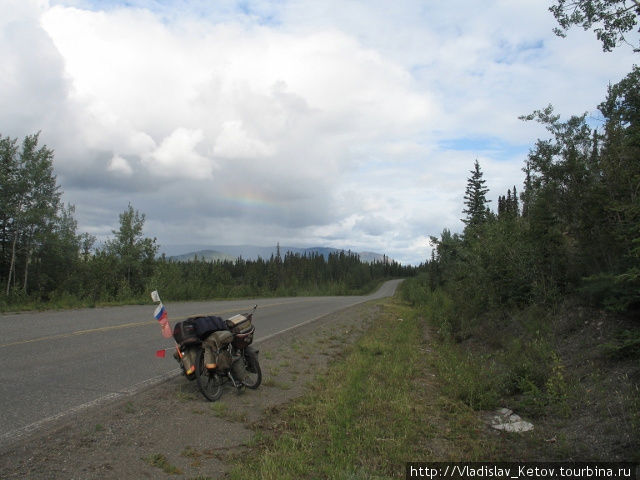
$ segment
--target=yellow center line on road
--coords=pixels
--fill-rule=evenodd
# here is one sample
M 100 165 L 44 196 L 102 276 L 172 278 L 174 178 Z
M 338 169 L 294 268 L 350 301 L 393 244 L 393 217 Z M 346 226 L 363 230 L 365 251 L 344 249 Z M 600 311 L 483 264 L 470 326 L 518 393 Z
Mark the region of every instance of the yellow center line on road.
M 150 321 L 136 322 L 111 326 L 95 328 L 96 329 L 91 329 L 76 331 L 67 335 L 82 335 L 90 333 L 107 331 L 119 329 L 128 328 L 156 323 L 154 319 L 154 321 Z
M 82 330 L 67 333 L 41 337 L 8 343 L 4 344 L 0 344 L 0 348 L 39 342 L 51 340 L 55 340 L 65 338 L 92 333 L 119 329 L 128 328 L 156 323 L 158 323 L 154 321 L 137 322 L 112 326 L 98 328 L 94 329 Z
M 92 329 L 82 330 L 66 333 L 41 337 L 8 343 L 4 344 L 0 344 L 1 348 L 39 342 L 53 340 L 94 333 L 104 332 L 114 330 L 143 326 L 157 323 L 156 320 L 147 320 L 149 321 L 136 322 L 96 328 Z M 196 316 L 210 316 L 247 310 L 245 307 L 214 312 L 193 314 L 192 315 L 170 318 L 173 321 L 179 321 Z M 288 304 L 310 301 L 309 299 L 304 299 L 288 302 L 282 302 L 262 305 L 261 308 L 271 307 Z

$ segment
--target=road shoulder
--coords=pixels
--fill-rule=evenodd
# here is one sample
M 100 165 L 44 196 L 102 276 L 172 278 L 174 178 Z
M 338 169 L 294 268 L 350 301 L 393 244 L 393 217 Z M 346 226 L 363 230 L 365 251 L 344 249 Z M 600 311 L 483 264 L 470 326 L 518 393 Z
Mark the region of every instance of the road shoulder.
M 197 389 L 195 382 L 189 382 L 181 375 L 132 395 L 69 416 L 2 449 L 0 453 L 0 479 L 28 478 L 33 480 L 80 478 L 86 479 L 133 478 L 218 478 L 228 470 L 224 459 L 236 455 L 251 444 L 254 433 L 250 426 L 267 420 L 271 411 L 305 393 L 310 382 L 335 358 L 340 356 L 345 346 L 359 338 L 380 310 L 376 301 L 348 308 L 268 339 L 257 345 L 263 370 L 263 384 L 257 391 L 247 390 L 239 394 L 228 388 L 216 403 L 207 402 Z

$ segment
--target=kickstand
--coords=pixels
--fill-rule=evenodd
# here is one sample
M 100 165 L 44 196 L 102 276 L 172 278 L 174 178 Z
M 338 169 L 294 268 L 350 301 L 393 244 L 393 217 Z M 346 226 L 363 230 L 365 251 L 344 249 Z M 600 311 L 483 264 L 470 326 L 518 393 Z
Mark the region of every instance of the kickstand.
M 244 384 L 240 382 L 241 383 L 237 382 L 236 381 L 230 371 L 228 373 L 228 377 L 229 377 L 232 383 L 236 389 L 237 393 L 239 393 L 243 390 L 244 386 Z

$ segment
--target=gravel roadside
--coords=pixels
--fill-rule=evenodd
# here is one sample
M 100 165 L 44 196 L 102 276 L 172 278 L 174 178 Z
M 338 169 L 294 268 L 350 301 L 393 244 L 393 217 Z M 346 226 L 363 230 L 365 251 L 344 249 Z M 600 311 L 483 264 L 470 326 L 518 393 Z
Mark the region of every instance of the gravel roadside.
M 309 383 L 337 356 L 363 333 L 379 311 L 379 301 L 373 301 L 348 308 L 295 328 L 256 344 L 263 373 L 263 385 L 255 391 L 246 389 L 239 393 L 228 386 L 219 402 L 207 402 L 198 390 L 195 382 L 190 382 L 180 375 L 131 395 L 66 416 L 0 449 L 0 478 L 37 480 L 68 479 L 198 479 L 221 478 L 228 470 L 228 460 L 237 457 L 268 420 L 270 413 L 304 393 Z M 169 354 L 164 361 L 174 361 Z

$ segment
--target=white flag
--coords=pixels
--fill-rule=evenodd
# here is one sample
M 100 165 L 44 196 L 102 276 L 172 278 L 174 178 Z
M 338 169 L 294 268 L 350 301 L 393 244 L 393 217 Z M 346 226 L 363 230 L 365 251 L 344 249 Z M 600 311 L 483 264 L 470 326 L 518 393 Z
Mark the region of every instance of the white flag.
M 155 291 L 151 292 L 151 297 L 153 302 L 160 302 L 160 298 L 158 293 L 157 290 L 153 290 Z

